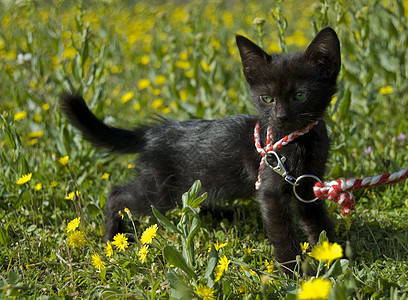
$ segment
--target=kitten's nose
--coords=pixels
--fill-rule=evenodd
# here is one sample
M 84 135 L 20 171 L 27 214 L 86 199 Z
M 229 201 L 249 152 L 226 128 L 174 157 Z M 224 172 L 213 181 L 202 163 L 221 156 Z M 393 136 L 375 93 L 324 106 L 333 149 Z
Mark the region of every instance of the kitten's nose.
M 276 107 L 275 108 L 275 115 L 278 120 L 282 122 L 286 121 L 288 118 L 288 110 L 283 103 L 277 103 Z
M 278 109 L 277 109 L 276 113 L 276 117 L 279 121 L 283 122 L 287 120 L 288 118 L 288 114 L 286 110 L 282 108 Z
M 284 122 L 288 120 L 288 115 L 286 114 L 277 114 L 276 116 L 279 121 Z

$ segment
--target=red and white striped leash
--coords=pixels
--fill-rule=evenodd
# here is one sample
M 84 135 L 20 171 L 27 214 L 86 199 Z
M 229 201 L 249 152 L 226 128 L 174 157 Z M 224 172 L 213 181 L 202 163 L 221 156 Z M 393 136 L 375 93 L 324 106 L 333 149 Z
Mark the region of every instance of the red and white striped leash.
M 261 143 L 259 129 L 259 122 L 255 125 L 254 134 L 255 147 L 262 157 L 260 164 L 258 175 L 258 179 L 255 184 L 256 190 L 260 189 L 262 178 L 261 171 L 265 164 L 269 166 L 282 176 L 292 185 L 295 196 L 301 201 L 306 202 L 312 202 L 318 199 L 328 199 L 339 204 L 343 208 L 342 213 L 344 215 L 355 209 L 355 201 L 353 196 L 349 191 L 351 190 L 364 189 L 397 183 L 408 178 L 408 168 L 399 171 L 394 173 L 389 173 L 361 179 L 343 179 L 330 181 L 326 182 L 313 175 L 303 175 L 295 179 L 288 174 L 283 165 L 284 159 L 279 157 L 274 151 L 286 145 L 298 137 L 303 135 L 310 131 L 318 122 L 317 121 L 304 128 L 296 131 L 281 139 L 275 143 L 272 142 L 272 129 L 268 126 L 267 133 L 267 142 L 265 147 L 261 147 Z M 296 187 L 300 180 L 307 177 L 317 179 L 313 188 L 316 199 L 306 200 L 302 199 L 296 192 Z M 278 164 L 277 167 L 270 166 L 267 161 L 267 157 L 270 152 L 274 154 Z
M 343 179 L 326 182 L 316 182 L 313 188 L 315 196 L 319 199 L 328 199 L 339 204 L 343 208 L 342 213 L 344 215 L 355 209 L 354 197 L 349 191 L 351 190 L 364 189 L 382 186 L 397 183 L 408 178 L 408 169 L 401 169 L 400 171 L 393 173 L 389 173 L 361 179 Z

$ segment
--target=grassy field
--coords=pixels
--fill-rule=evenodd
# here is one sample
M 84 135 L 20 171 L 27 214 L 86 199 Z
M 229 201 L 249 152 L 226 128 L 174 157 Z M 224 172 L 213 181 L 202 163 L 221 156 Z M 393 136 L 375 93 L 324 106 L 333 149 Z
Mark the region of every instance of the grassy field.
M 308 298 L 307 289 L 315 287 L 328 299 L 407 299 L 408 293 L 408 184 L 404 183 L 355 193 L 357 210 L 344 218 L 338 205 L 329 202 L 330 214 L 336 222 L 337 243 L 328 247 L 342 246 L 344 257 L 327 264 L 305 245 L 300 269 L 317 271 L 316 278 L 296 274 L 292 279 L 284 275 L 273 256 L 273 247 L 268 245 L 255 201 L 251 199 L 237 199 L 235 220 L 218 222 L 209 216 L 198 217 L 199 186 L 195 185 L 183 198 L 183 205 L 163 216 L 137 218 L 126 212 L 122 212 L 136 232 L 139 242 L 127 244 L 125 237 L 118 236 L 115 243 L 107 245 L 102 240 L 105 202 L 110 188 L 115 184 L 126 182 L 134 172 L 133 157 L 108 155 L 91 147 L 65 120 L 58 109 L 59 93 L 68 89 L 82 92 L 93 111 L 108 122 L 123 127 L 157 123 L 161 117 L 183 120 L 194 118 L 214 119 L 237 113 L 253 113 L 234 40 L 236 34 L 243 34 L 272 52 L 303 50 L 318 30 L 328 25 L 335 29 L 341 42 L 343 64 L 339 80 L 339 92 L 333 100 L 326 118 L 332 140 L 332 151 L 326 179 L 357 178 L 390 172 L 408 167 L 408 34 L 408 1 L 387 0 L 343 1 L 178 1 L 167 3 L 160 1 L 0 1 L 0 297 L 4 299 L 12 297 L 32 299 L 130 298 L 143 299 L 284 299 Z

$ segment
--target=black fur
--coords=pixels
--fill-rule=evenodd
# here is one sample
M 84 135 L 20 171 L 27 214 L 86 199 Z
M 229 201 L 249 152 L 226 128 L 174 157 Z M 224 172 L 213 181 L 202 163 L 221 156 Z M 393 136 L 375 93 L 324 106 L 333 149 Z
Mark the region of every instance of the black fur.
M 110 193 L 106 210 L 106 239 L 110 240 L 123 229 L 118 211 L 127 206 L 134 213 L 142 215 L 151 213 L 151 204 L 163 212 L 174 207 L 195 180 L 201 179 L 202 191 L 209 193 L 205 205 L 211 207 L 219 201 L 257 196 L 264 224 L 270 240 L 274 246 L 277 259 L 281 262 L 290 262 L 300 253 L 299 244 L 292 225 L 290 204 L 294 198 L 291 185 L 267 166 L 262 171 L 263 180 L 260 190 L 256 192 L 254 185 L 256 181 L 261 157 L 254 147 L 253 130 L 256 122 L 260 121 L 262 141 L 266 141 L 266 127 L 272 126 L 275 141 L 315 120 L 321 120 L 310 132 L 277 151 L 279 155 L 287 157 L 285 164 L 290 174 L 296 177 L 305 174 L 312 174 L 323 178 L 329 151 L 329 141 L 324 123 L 321 119 L 336 90 L 336 81 L 340 68 L 340 50 L 337 35 L 331 28 L 324 28 L 315 38 L 305 52 L 269 55 L 246 38 L 237 35 L 236 40 L 240 53 L 245 77 L 250 87 L 251 98 L 258 112 L 258 116 L 236 115 L 216 120 L 191 120 L 183 122 L 168 120 L 154 127 L 138 128 L 132 131 L 114 128 L 106 125 L 90 112 L 81 96 L 76 94 L 64 94 L 61 99 L 61 108 L 71 123 L 83 133 L 85 138 L 96 145 L 118 153 L 140 153 L 137 165 L 139 170 L 135 181 L 123 186 L 115 186 Z M 308 204 L 295 201 L 300 220 L 312 243 L 316 243 L 321 230 L 326 230 L 329 238 L 333 238 L 333 227 L 327 215 L 324 200 Z M 304 198 L 314 198 L 310 183 L 297 188 Z M 273 97 L 274 103 L 265 103 L 260 100 L 261 94 Z M 304 99 L 296 100 L 295 95 L 299 92 L 307 93 Z M 293 269 L 293 262 L 287 265 Z

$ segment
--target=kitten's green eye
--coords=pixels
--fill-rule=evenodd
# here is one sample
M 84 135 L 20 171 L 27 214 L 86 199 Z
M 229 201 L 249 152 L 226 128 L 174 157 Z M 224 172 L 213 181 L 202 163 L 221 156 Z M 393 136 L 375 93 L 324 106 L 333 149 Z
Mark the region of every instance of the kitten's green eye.
M 304 100 L 306 98 L 307 94 L 306 92 L 297 92 L 295 95 L 294 99 L 298 101 Z
M 260 97 L 261 101 L 265 102 L 266 103 L 272 103 L 274 102 L 274 98 L 270 96 L 266 95 L 261 95 Z

